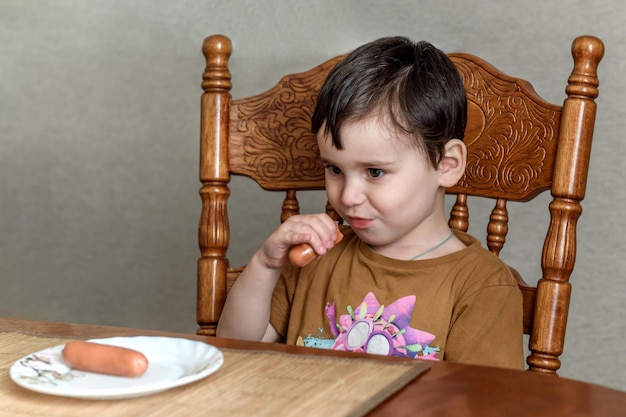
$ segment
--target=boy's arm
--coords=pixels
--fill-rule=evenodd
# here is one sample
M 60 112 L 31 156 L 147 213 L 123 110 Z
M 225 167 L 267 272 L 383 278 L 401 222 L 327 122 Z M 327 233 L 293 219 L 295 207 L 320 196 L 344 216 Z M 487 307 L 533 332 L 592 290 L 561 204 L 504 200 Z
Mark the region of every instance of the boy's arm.
M 278 334 L 269 323 L 269 319 L 272 295 L 276 282 L 280 275 L 280 269 L 272 269 L 264 267 L 260 259 L 262 251 L 258 251 L 250 260 L 234 284 L 229 293 L 217 327 L 216 336 L 261 341 L 276 342 L 279 338 Z

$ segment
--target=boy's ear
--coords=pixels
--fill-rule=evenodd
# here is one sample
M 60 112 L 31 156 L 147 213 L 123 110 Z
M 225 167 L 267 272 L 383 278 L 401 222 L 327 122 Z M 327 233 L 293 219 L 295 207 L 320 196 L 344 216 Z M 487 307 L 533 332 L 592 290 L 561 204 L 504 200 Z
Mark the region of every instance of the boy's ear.
M 439 186 L 447 188 L 456 185 L 463 175 L 465 171 L 467 154 L 467 149 L 463 141 L 456 139 L 452 139 L 446 143 L 441 161 L 439 163 L 439 174 L 440 172 Z

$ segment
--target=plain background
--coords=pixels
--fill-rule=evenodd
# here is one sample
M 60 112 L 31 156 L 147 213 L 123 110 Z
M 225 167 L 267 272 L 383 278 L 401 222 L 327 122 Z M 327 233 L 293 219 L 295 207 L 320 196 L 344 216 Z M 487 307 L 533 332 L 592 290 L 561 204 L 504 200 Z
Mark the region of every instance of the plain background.
M 325 60 L 382 36 L 402 35 L 430 41 L 447 52 L 466 51 L 481 56 L 505 72 L 531 81 L 541 96 L 555 103 L 563 102 L 565 82 L 572 68 L 570 44 L 577 35 L 592 34 L 604 39 L 607 51 L 599 69 L 601 86 L 587 197 L 579 224 L 577 265 L 571 278 L 573 293 L 561 375 L 626 390 L 626 266 L 623 207 L 626 201 L 623 172 L 624 158 L 626 7 L 622 0 L 526 0 L 350 1 L 184 0 L 66 0 L 44 1 L 0 0 L 0 314 L 28 318 L 194 332 L 198 217 L 200 209 L 198 173 L 199 101 L 204 60 L 201 51 L 202 39 L 213 33 L 227 34 L 234 42 L 231 64 L 234 98 L 259 93 L 273 86 L 282 74 L 304 71 Z M 233 179 L 231 260 L 242 264 L 277 223 L 281 196 L 263 197 L 258 187 L 246 180 Z M 512 216 L 523 215 L 510 234 L 542 240 L 546 224 L 548 195 L 537 210 L 520 210 L 511 206 Z M 506 246 L 502 256 L 534 282 L 541 274 L 537 261 L 541 247 Z M 323 195 L 305 200 L 315 206 L 324 207 Z M 478 238 L 485 234 L 481 225 L 473 226 Z M 256 202 L 246 204 L 242 194 Z

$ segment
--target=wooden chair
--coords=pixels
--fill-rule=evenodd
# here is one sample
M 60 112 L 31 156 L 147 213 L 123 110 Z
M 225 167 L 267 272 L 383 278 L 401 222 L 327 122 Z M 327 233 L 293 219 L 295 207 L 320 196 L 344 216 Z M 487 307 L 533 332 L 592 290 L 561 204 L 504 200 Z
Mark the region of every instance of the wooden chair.
M 528 286 L 517 274 L 524 301 L 524 332 L 529 335 L 530 356 L 526 359 L 530 370 L 554 374 L 559 369 L 566 328 L 571 288 L 569 281 L 576 257 L 576 226 L 585 192 L 598 95 L 597 67 L 604 53 L 603 41 L 589 35 L 574 39 L 571 50 L 575 64 L 565 88 L 567 96 L 562 106 L 550 104 L 539 97 L 528 82 L 504 74 L 480 58 L 464 53 L 448 54 L 464 78 L 469 105 L 465 142 L 468 146 L 468 163 L 465 177 L 448 192 L 457 196 L 448 221 L 452 227 L 466 232 L 469 224 L 468 195 L 493 199 L 494 207 L 489 214 L 486 239 L 489 250 L 499 255 L 507 237 L 509 217 L 507 201 L 527 202 L 548 189 L 553 197 L 549 205 L 550 220 L 540 262 L 543 274 L 536 287 Z M 200 170 L 202 208 L 199 227 L 199 242 L 201 257 L 198 262 L 197 319 L 200 334 L 213 334 L 229 289 L 242 268 L 230 268 L 227 256 L 230 232 L 227 211 L 230 175 L 245 175 L 255 180 L 266 190 L 285 192 L 281 221 L 300 211 L 296 191 L 324 189 L 324 174 L 314 135 L 310 131 L 310 119 L 316 96 L 328 72 L 343 56 L 336 57 L 309 71 L 283 77 L 276 86 L 262 94 L 250 98 L 231 99 L 231 76 L 227 65 L 232 45 L 227 37 L 216 35 L 205 39 L 203 46 L 206 63 L 202 84 Z M 527 242 L 536 246 L 540 242 Z

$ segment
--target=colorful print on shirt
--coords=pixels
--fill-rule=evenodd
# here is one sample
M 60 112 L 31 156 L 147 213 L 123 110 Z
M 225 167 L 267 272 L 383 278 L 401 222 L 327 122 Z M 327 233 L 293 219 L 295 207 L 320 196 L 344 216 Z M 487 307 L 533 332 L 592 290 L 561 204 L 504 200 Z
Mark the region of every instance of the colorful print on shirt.
M 400 298 L 388 306 L 381 305 L 374 294 L 369 292 L 357 309 L 347 306 L 348 314 L 341 315 L 337 323 L 335 302 L 327 304 L 325 311 L 335 340 L 309 336 L 302 340 L 304 346 L 330 348 L 336 350 L 362 352 L 392 356 L 398 356 L 433 360 L 437 361 L 436 354 L 441 350 L 437 347 L 428 346 L 436 337 L 430 333 L 413 328 L 409 325 L 416 299 L 415 295 Z

